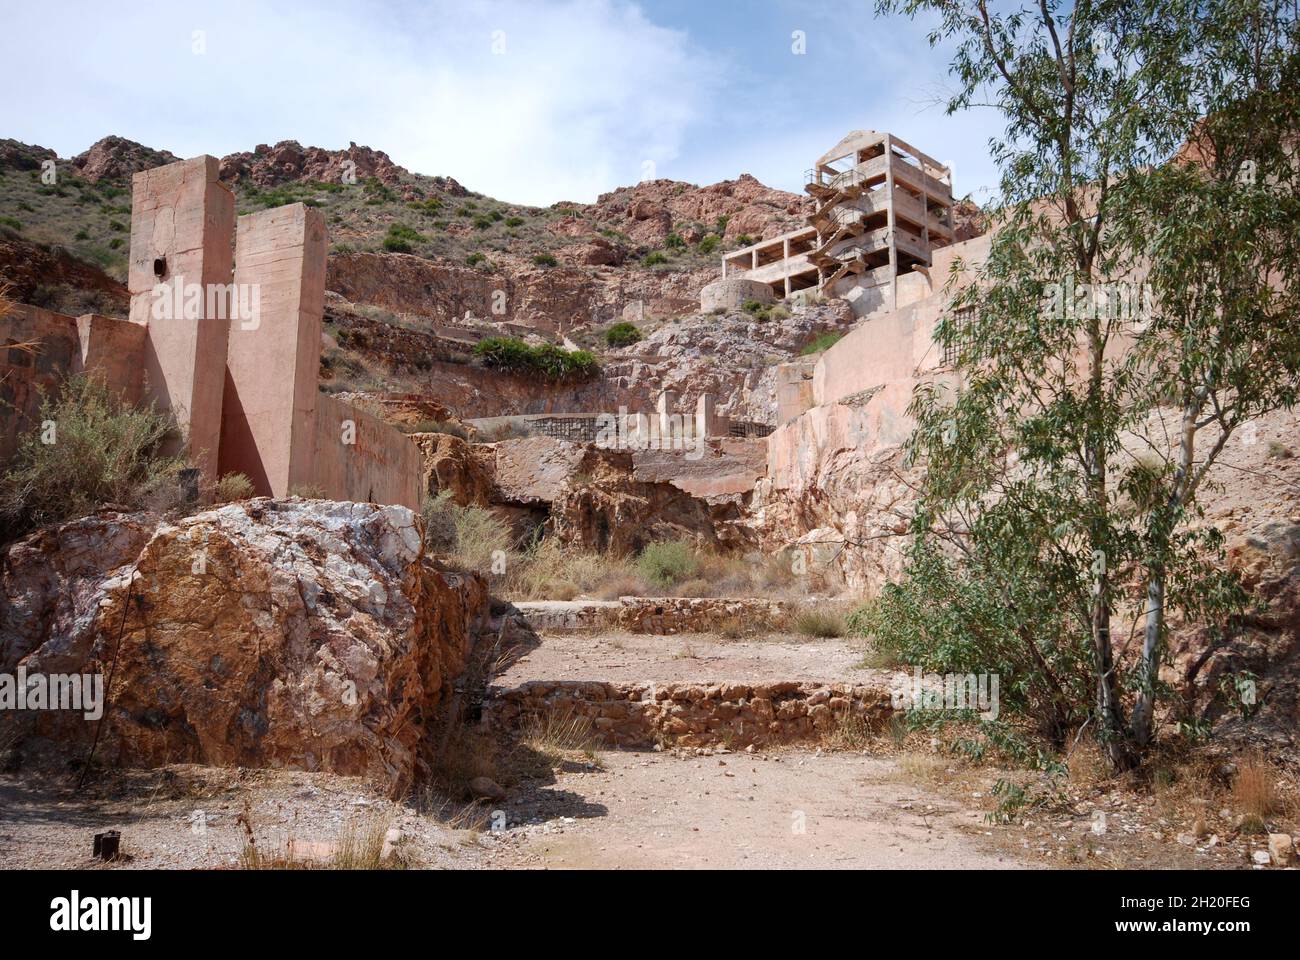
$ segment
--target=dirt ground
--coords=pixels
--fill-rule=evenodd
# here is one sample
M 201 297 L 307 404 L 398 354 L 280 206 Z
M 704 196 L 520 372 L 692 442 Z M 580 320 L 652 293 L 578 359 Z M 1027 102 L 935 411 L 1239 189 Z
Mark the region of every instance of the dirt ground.
M 456 804 L 433 812 L 379 798 L 360 781 L 315 774 L 276 772 L 243 773 L 186 766 L 134 773 L 80 798 L 65 784 L 0 777 L 0 868 L 104 867 L 90 858 L 92 834 L 108 829 L 120 829 L 130 860 L 113 868 L 226 868 L 239 866 L 247 841 L 239 816 L 246 810 L 261 851 L 279 854 L 293 846 L 306 854 L 373 824 L 401 830 L 403 862 L 423 868 L 946 868 L 1006 868 L 1025 865 L 1015 855 L 996 848 L 978 810 L 904 783 L 893 760 L 857 755 L 793 751 L 771 755 L 724 754 L 705 756 L 602 751 L 593 765 L 574 764 L 545 780 L 521 783 L 498 808 L 477 807 L 480 830 L 456 828 Z
M 892 672 L 861 667 L 864 651 L 860 645 L 837 639 L 816 640 L 785 634 L 730 640 L 713 635 L 696 633 L 667 636 L 610 631 L 592 632 L 543 632 L 539 643 L 495 678 L 492 685 L 505 689 L 530 680 L 591 680 L 607 682 L 699 683 L 734 682 L 752 684 L 779 681 L 823 683 L 870 683 L 877 680 L 887 686 Z
M 1028 866 L 1017 855 L 996 849 L 981 821 L 983 813 L 900 781 L 894 761 L 858 755 L 793 751 L 763 756 L 730 753 L 691 757 L 612 751 L 599 754 L 601 769 L 567 775 L 556 785 L 533 790 L 506 807 L 513 829 L 488 834 L 486 842 L 495 848 L 494 865 L 536 868 L 728 869 L 947 868 L 1003 869 Z
M 574 751 L 539 765 L 537 750 L 492 739 L 488 753 L 498 752 L 505 800 L 475 804 L 426 791 L 394 803 L 357 779 L 307 772 L 230 770 L 181 765 L 152 770 L 105 772 L 78 792 L 68 774 L 0 774 L 0 868 L 236 868 L 246 863 L 250 832 L 261 855 L 327 865 L 349 838 L 389 834 L 394 852 L 387 865 L 432 869 L 843 868 L 1251 868 L 1267 837 L 1236 828 L 1239 813 L 1224 786 L 1202 776 L 1203 764 L 1168 765 L 1167 786 L 1155 789 L 1090 775 L 1080 759 L 1065 782 L 1051 784 L 1051 802 L 1026 806 L 1013 823 L 991 823 L 997 781 L 1012 780 L 1033 790 L 1041 775 L 960 761 L 924 733 L 880 732 L 841 751 L 810 744 L 767 750 Z M 774 636 L 731 641 L 714 635 L 547 634 L 497 679 L 498 687 L 547 678 L 664 682 L 772 681 L 881 682 L 889 673 L 860 666 L 862 651 L 845 641 Z M 92 836 L 106 829 L 121 830 L 127 860 L 107 866 L 90 859 Z M 1296 797 L 1295 772 L 1279 768 L 1276 788 L 1282 797 Z M 1294 830 L 1292 802 L 1264 830 Z

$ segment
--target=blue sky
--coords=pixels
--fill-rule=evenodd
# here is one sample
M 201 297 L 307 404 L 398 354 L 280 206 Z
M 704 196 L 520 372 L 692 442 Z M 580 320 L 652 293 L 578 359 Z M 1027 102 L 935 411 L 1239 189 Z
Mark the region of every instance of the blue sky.
M 4 0 L 6 26 L 0 46 L 10 77 L 23 78 L 0 108 L 0 135 L 53 148 L 68 157 L 110 132 L 185 156 L 228 153 L 283 139 L 337 149 L 352 141 L 385 150 L 400 164 L 420 173 L 450 175 L 471 188 L 511 202 L 592 201 L 600 193 L 653 175 L 706 184 L 748 172 L 770 185 L 800 191 L 804 169 L 851 128 L 887 129 L 954 167 L 957 192 L 984 202 L 997 181 L 986 142 L 1003 128 L 999 116 L 986 109 L 948 118 L 941 105 L 948 86 L 947 51 L 927 46 L 924 23 L 874 16 L 872 0 L 391 0 L 357 2 L 119 4 Z M 794 31 L 802 31 L 806 53 L 794 53 Z

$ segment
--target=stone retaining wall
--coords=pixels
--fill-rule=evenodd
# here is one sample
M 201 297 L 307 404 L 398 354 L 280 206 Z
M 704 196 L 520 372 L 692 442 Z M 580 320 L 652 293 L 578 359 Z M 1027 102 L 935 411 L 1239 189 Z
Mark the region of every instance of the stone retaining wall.
M 738 619 L 748 625 L 780 625 L 793 611 L 790 602 L 757 598 L 711 598 L 637 597 L 627 596 L 615 601 L 528 601 L 515 604 L 516 612 L 535 630 L 573 630 L 613 626 L 633 633 L 667 634 L 715 632 L 727 621 Z
M 622 597 L 616 623 L 620 628 L 636 633 L 670 634 L 717 631 L 726 621 L 736 618 L 747 624 L 778 623 L 792 613 L 792 605 L 785 601 L 750 598 L 728 598 Z
M 701 684 L 608 683 L 596 681 L 554 681 L 538 680 L 509 689 L 492 691 L 483 709 L 483 724 L 496 731 L 518 728 L 529 716 L 550 714 L 562 717 L 576 715 L 590 718 L 597 735 L 608 746 L 649 748 L 657 745 L 691 747 L 723 746 L 739 749 L 813 739 L 830 733 L 847 720 L 857 719 L 873 727 L 883 724 L 892 711 L 888 689 L 850 684 L 816 685 L 792 681 L 752 685 L 731 683 Z

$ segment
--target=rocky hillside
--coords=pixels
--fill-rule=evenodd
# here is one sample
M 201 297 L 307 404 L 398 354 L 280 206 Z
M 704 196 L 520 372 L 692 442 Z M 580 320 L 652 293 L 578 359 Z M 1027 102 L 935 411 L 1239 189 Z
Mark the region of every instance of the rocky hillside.
M 752 317 L 732 318 L 722 336 L 714 319 L 695 316 L 699 288 L 715 277 L 723 251 L 795 228 L 806 214 L 806 198 L 766 187 L 749 175 L 703 187 L 667 180 L 648 181 L 603 194 L 593 205 L 565 201 L 543 209 L 513 204 L 470 191 L 453 178 L 411 173 L 381 151 L 353 144 L 340 151 L 283 142 L 223 157 L 220 177 L 234 189 L 239 214 L 299 201 L 322 210 L 332 237 L 326 286 L 331 293 L 322 375 L 334 390 L 420 392 L 465 416 L 594 408 L 603 401 L 653 403 L 654 357 L 664 357 L 683 385 L 697 372 L 709 373 L 696 387 L 718 391 L 724 411 L 769 421 L 765 396 L 761 411 L 746 401 L 769 365 L 806 345 L 809 335 L 839 325 L 839 318 L 807 317 L 784 332 L 759 331 Z M 11 298 L 65 312 L 125 315 L 132 174 L 177 159 L 171 154 L 111 135 L 71 159 L 13 140 L 0 141 L 0 281 L 11 283 Z M 498 376 L 466 365 L 475 342 L 487 335 L 527 335 L 605 353 L 604 328 L 625 318 L 649 335 L 663 322 L 674 325 L 638 349 L 606 356 L 605 379 L 579 389 Z M 42 175 L 51 160 L 58 177 L 51 184 Z
M 805 198 L 765 187 L 749 175 L 704 187 L 667 180 L 649 181 L 601 196 L 595 204 L 563 202 L 542 208 L 514 204 L 470 191 L 450 177 L 417 175 L 394 163 L 384 152 L 351 143 L 345 150 L 327 150 L 286 141 L 223 157 L 220 176 L 234 188 L 240 214 L 297 200 L 322 209 L 328 221 L 335 255 L 407 253 L 437 265 L 465 266 L 506 281 L 531 268 L 576 267 L 598 285 L 610 282 L 596 268 L 611 267 L 669 282 L 676 273 L 715 268 L 722 250 L 781 232 L 800 223 Z M 0 139 L 0 227 L 11 237 L 42 245 L 56 245 L 124 280 L 130 217 L 130 177 L 135 172 L 175 160 L 174 155 L 110 135 L 72 159 L 60 159 L 48 148 Z M 42 163 L 54 160 L 57 182 L 42 182 Z

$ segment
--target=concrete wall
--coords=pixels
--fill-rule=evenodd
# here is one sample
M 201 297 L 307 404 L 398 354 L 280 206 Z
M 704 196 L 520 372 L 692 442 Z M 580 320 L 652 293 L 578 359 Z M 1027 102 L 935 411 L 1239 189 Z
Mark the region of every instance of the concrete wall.
M 134 405 L 141 401 L 144 387 L 143 368 L 144 346 L 147 333 L 146 324 L 93 314 L 77 317 L 76 323 L 80 345 L 81 370 L 102 380 L 120 394 L 126 403 Z
M 768 304 L 775 301 L 775 295 L 769 284 L 742 278 L 730 278 L 711 282 L 702 288 L 700 294 L 700 312 L 708 313 L 717 310 L 739 310 L 747 300 L 755 300 L 761 303 Z
M 408 436 L 373 416 L 327 395 L 317 397 L 315 423 L 315 482 L 327 499 L 398 504 L 418 510 L 420 506 L 420 482 L 423 464 L 418 447 Z
M 779 427 L 768 440 L 768 476 L 772 489 L 802 489 L 812 483 L 814 472 L 836 456 L 836 451 L 872 450 L 905 441 L 914 425 L 906 413 L 919 375 L 926 374 L 956 384 L 956 376 L 939 373 L 943 355 L 933 339 L 934 330 L 954 292 L 946 289 L 954 264 L 965 264 L 958 272 L 954 290 L 969 282 L 977 265 L 987 256 L 990 238 L 985 236 L 936 250 L 932 268 L 900 277 L 899 301 L 909 301 L 897 310 L 880 309 L 869 312 L 858 326 L 824 353 L 813 368 L 810 388 L 793 363 L 778 383 Z
M 310 484 L 314 479 L 315 425 L 327 244 L 323 215 L 302 204 L 292 204 L 240 217 L 237 226 L 235 283 L 237 291 L 255 291 L 256 315 L 250 319 L 235 316 L 229 323 L 220 454 L 220 473 L 239 472 L 249 477 L 259 495 L 284 496 L 295 487 Z
M 94 315 L 75 318 L 25 304 L 14 304 L 9 314 L 0 319 L 0 466 L 14 454 L 22 435 L 38 425 L 42 394 L 53 396 L 66 377 L 83 372 L 100 377 L 129 404 L 139 401 L 144 327 L 133 322 Z
M 210 480 L 217 476 L 225 366 L 228 301 L 219 293 L 231 284 L 235 197 L 228 187 L 218 182 L 218 160 L 203 156 L 136 173 L 134 177 L 128 288 L 131 296 L 130 319 L 149 323 L 143 352 L 147 394 L 160 409 L 171 411 L 188 438 L 192 463 Z M 153 292 L 162 283 L 180 292 L 179 303 L 165 301 L 160 305 Z M 199 290 L 197 316 L 189 315 L 186 291 Z

